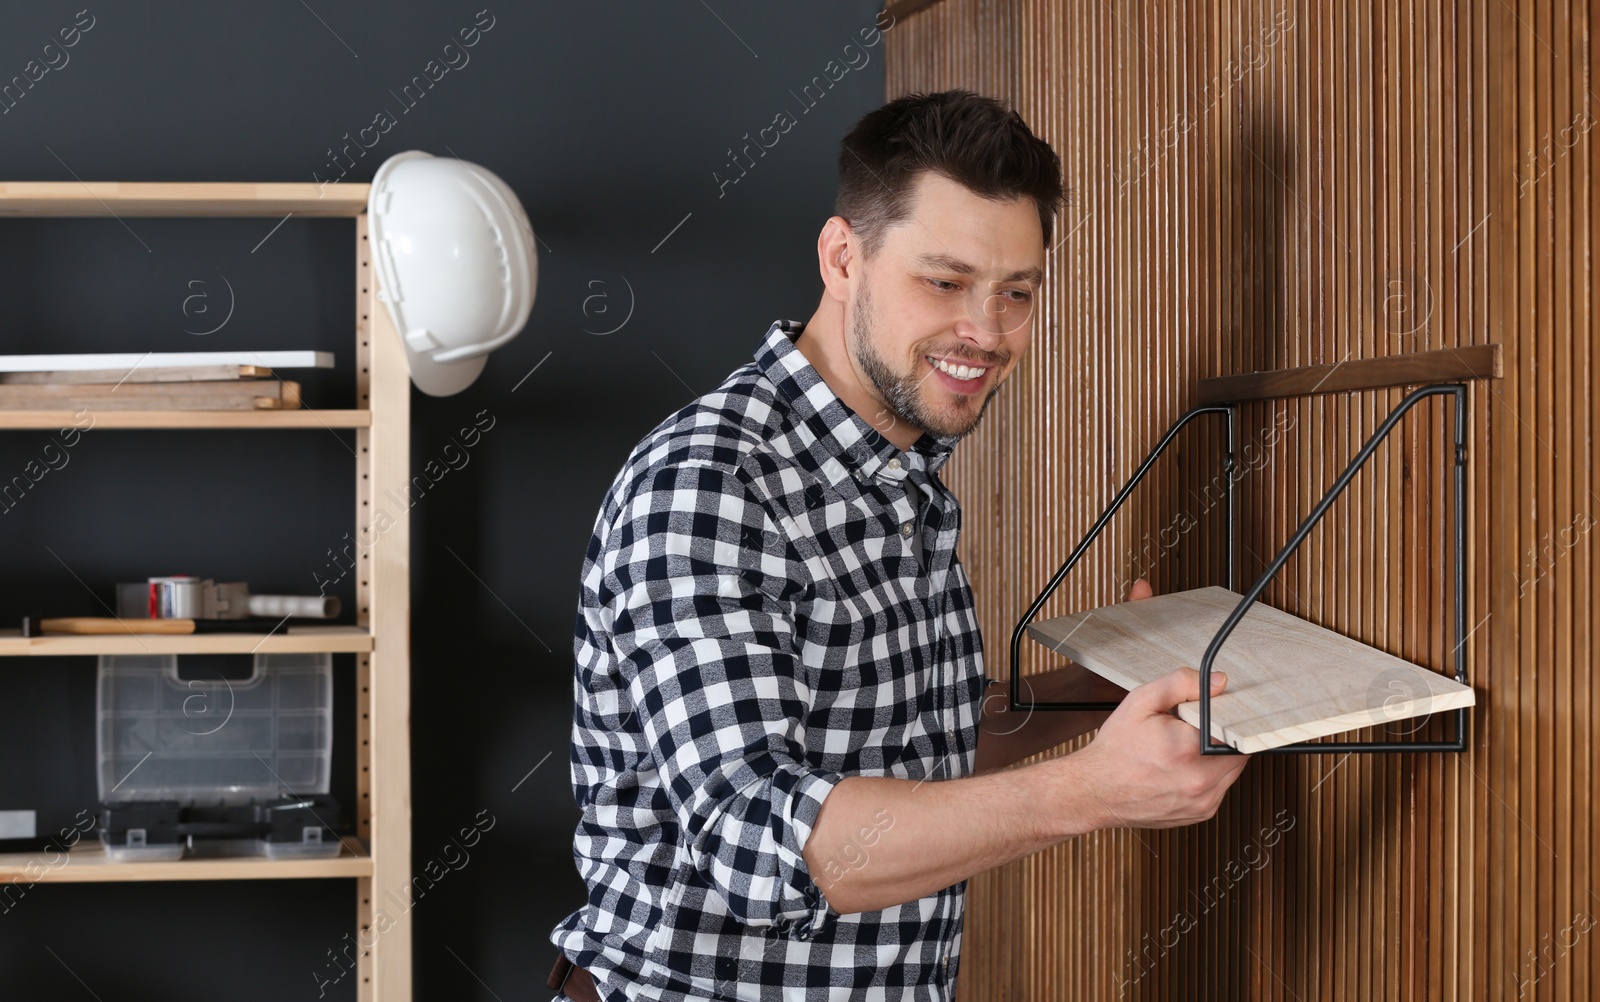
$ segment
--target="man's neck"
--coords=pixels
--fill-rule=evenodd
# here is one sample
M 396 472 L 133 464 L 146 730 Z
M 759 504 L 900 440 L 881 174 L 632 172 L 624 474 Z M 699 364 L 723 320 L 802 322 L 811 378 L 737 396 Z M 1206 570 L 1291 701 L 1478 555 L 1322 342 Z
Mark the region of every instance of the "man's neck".
M 852 366 L 844 329 L 842 308 L 826 296 L 795 341 L 795 345 L 840 400 L 899 449 L 906 452 L 924 432 L 892 414 Z

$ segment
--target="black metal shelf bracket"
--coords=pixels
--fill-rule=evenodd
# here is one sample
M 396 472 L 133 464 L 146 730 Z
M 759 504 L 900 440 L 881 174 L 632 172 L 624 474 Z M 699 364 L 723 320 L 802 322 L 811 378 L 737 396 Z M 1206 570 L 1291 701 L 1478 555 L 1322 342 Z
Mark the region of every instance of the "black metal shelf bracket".
M 1466 385 L 1458 382 L 1420 387 L 1407 395 L 1373 433 L 1224 622 L 1211 641 L 1200 664 L 1199 730 L 1202 754 L 1240 754 L 1230 746 L 1212 741 L 1210 679 L 1220 648 L 1272 580 L 1400 420 L 1421 401 L 1432 396 L 1453 396 L 1453 476 L 1451 480 L 1453 601 L 1451 663 L 1456 681 L 1467 685 L 1466 612 Z M 1196 407 L 1180 417 L 1147 456 L 1025 612 L 1011 636 L 1010 707 L 1012 711 L 1094 711 L 1114 709 L 1118 703 L 1091 701 L 1037 701 L 1021 699 L 1020 649 L 1024 631 L 1166 449 L 1190 422 L 1204 415 L 1223 415 L 1226 425 L 1226 450 L 1223 462 L 1227 514 L 1225 570 L 1228 589 L 1235 590 L 1236 514 L 1235 479 L 1237 439 L 1237 404 L 1225 403 Z M 1409 752 L 1461 752 L 1467 750 L 1467 708 L 1455 709 L 1454 737 L 1448 740 L 1306 742 L 1286 745 L 1256 753 Z

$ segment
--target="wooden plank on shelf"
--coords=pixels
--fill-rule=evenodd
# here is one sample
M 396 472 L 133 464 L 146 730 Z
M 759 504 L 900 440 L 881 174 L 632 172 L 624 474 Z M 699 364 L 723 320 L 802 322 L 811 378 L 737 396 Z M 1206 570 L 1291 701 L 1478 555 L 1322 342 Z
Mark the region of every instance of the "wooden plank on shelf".
M 0 371 L 0 384 L 64 384 L 188 382 L 271 378 L 275 375 L 271 368 L 259 365 L 218 364 L 214 365 L 135 367 L 131 369 L 61 369 L 41 371 Z
M 105 635 L 139 634 L 144 635 L 189 635 L 197 632 L 195 620 L 175 617 L 153 618 L 126 618 L 115 616 L 68 616 L 60 617 L 40 618 L 37 624 L 44 634 Z
M 1226 692 L 1211 701 L 1212 737 L 1249 753 L 1365 727 L 1379 726 L 1474 704 L 1473 690 L 1442 675 L 1258 602 L 1249 610 L 1219 652 L 1215 666 L 1229 676 Z M 1222 587 L 1210 587 L 1127 602 L 1031 624 L 1027 630 L 1038 641 L 1121 686 L 1130 689 L 1185 666 L 1198 669 L 1208 645 L 1243 596 Z M 1179 706 L 1179 717 L 1198 727 L 1198 701 Z
M 65 852 L 58 850 L 0 854 L 0 885 L 16 880 L 56 883 L 171 881 L 263 879 L 351 878 L 370 877 L 373 862 L 360 840 L 347 837 L 340 856 L 322 859 L 273 859 L 261 857 L 189 858 L 171 861 L 113 862 L 92 836 Z
M 0 385 L 0 410 L 88 410 L 96 412 L 111 410 L 233 410 L 298 409 L 300 405 L 300 384 L 295 381 L 275 379 L 220 380 L 219 381 L 63 384 L 36 384 Z
M 1196 404 L 1230 403 L 1357 390 L 1503 377 L 1501 345 L 1489 344 L 1345 361 L 1339 364 L 1310 366 L 1199 379 Z
M 177 217 L 279 217 L 292 214 L 308 217 L 354 217 L 365 213 L 369 184 L 359 183 L 107 182 L 15 181 L 0 183 L 0 217 Z
M 76 429 L 80 431 L 107 429 L 208 429 L 367 428 L 371 422 L 370 411 L 365 409 L 347 410 L 280 409 L 268 410 L 106 410 L 92 409 L 87 411 L 55 410 L 0 410 L 0 429 Z M 85 426 L 85 419 L 93 420 Z
M 373 650 L 373 638 L 366 627 L 350 625 L 318 625 L 287 627 L 271 634 L 249 633 L 145 634 L 102 635 L 53 634 L 34 637 L 22 637 L 19 628 L 0 630 L 0 656 L 72 656 L 114 654 L 190 654 L 203 653 L 232 654 L 261 652 L 280 653 L 364 653 Z

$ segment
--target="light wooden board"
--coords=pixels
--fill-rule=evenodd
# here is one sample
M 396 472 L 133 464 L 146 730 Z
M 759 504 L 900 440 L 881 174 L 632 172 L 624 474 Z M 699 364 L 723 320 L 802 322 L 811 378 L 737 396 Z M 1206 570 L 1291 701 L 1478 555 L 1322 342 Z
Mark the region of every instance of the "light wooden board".
M 58 634 L 22 638 L 19 628 L 0 628 L 0 657 L 21 656 L 74 656 L 116 654 L 144 654 L 353 652 L 362 653 L 373 651 L 373 638 L 368 628 L 362 626 L 317 624 L 301 626 L 286 626 L 270 634 L 239 633 L 86 635 Z
M 88 409 L 76 412 L 69 410 L 11 410 L 0 408 L 0 429 L 62 429 L 69 432 L 75 425 L 79 430 L 122 429 L 186 428 L 204 429 L 365 428 L 371 425 L 371 412 L 365 409 L 353 410 L 121 410 Z
M 1214 665 L 1229 677 L 1226 692 L 1210 701 L 1212 738 L 1249 753 L 1369 726 L 1377 726 L 1474 704 L 1474 691 L 1447 677 L 1258 602 L 1252 606 L 1221 648 Z M 1027 629 L 1035 639 L 1111 681 L 1130 689 L 1184 666 L 1198 669 L 1208 645 L 1243 596 L 1221 587 L 1211 587 L 1114 605 L 1031 624 Z M 1198 727 L 1199 702 L 1180 705 L 1178 716 Z
M 365 215 L 369 184 L 351 182 L 329 183 L 303 182 L 271 183 L 199 182 L 91 182 L 75 181 L 0 182 L 0 217 L 15 216 L 45 217 L 90 216 L 278 217 L 290 213 L 304 217 L 355 217 Z
M 367 405 L 373 417 L 370 428 L 357 431 L 356 526 L 387 525 L 358 557 L 355 607 L 358 624 L 371 628 L 372 654 L 357 658 L 358 745 L 358 835 L 368 839 L 373 860 L 373 874 L 356 882 L 357 928 L 372 926 L 383 930 L 370 949 L 359 952 L 357 1002 L 410 1002 L 413 996 L 413 929 L 410 910 L 393 907 L 394 888 L 408 886 L 413 878 L 411 774 L 411 692 L 410 509 L 392 509 L 386 497 L 401 497 L 410 484 L 411 383 L 404 347 L 386 305 L 379 300 L 379 277 L 372 266 L 368 218 L 356 219 L 357 269 L 357 405 Z M 388 510 L 393 522 L 375 523 L 375 511 Z
M 343 839 L 344 850 L 336 857 L 321 859 L 274 859 L 259 857 L 190 858 L 171 861 L 112 862 L 92 834 L 65 853 L 54 847 L 33 852 L 0 854 L 0 883 L 20 883 L 24 890 L 33 883 L 110 882 L 140 881 L 341 878 L 363 878 L 371 875 L 374 863 L 361 840 L 349 837 Z
M 299 409 L 300 403 L 300 383 L 276 378 L 212 381 L 62 384 L 0 384 L 0 409 L 82 410 L 164 410 L 185 408 L 203 410 Z
M 212 381 L 269 378 L 274 375 L 272 369 L 259 365 L 221 364 L 217 365 L 135 367 L 128 369 L 47 370 L 41 371 L 0 371 L 0 384 L 72 384 Z

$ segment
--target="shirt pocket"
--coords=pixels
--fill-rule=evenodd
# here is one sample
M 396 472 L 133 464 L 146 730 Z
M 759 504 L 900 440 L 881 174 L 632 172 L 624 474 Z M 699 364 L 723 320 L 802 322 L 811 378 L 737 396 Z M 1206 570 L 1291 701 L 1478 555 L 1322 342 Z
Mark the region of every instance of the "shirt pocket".
M 923 676 L 936 655 L 928 581 L 920 572 L 911 541 L 901 527 L 915 522 L 911 504 L 899 487 L 869 488 L 851 495 L 813 485 L 786 499 L 785 527 L 803 560 L 812 585 L 801 610 L 802 661 L 819 704 L 877 698 L 876 688 Z M 915 691 L 902 688 L 901 699 Z

